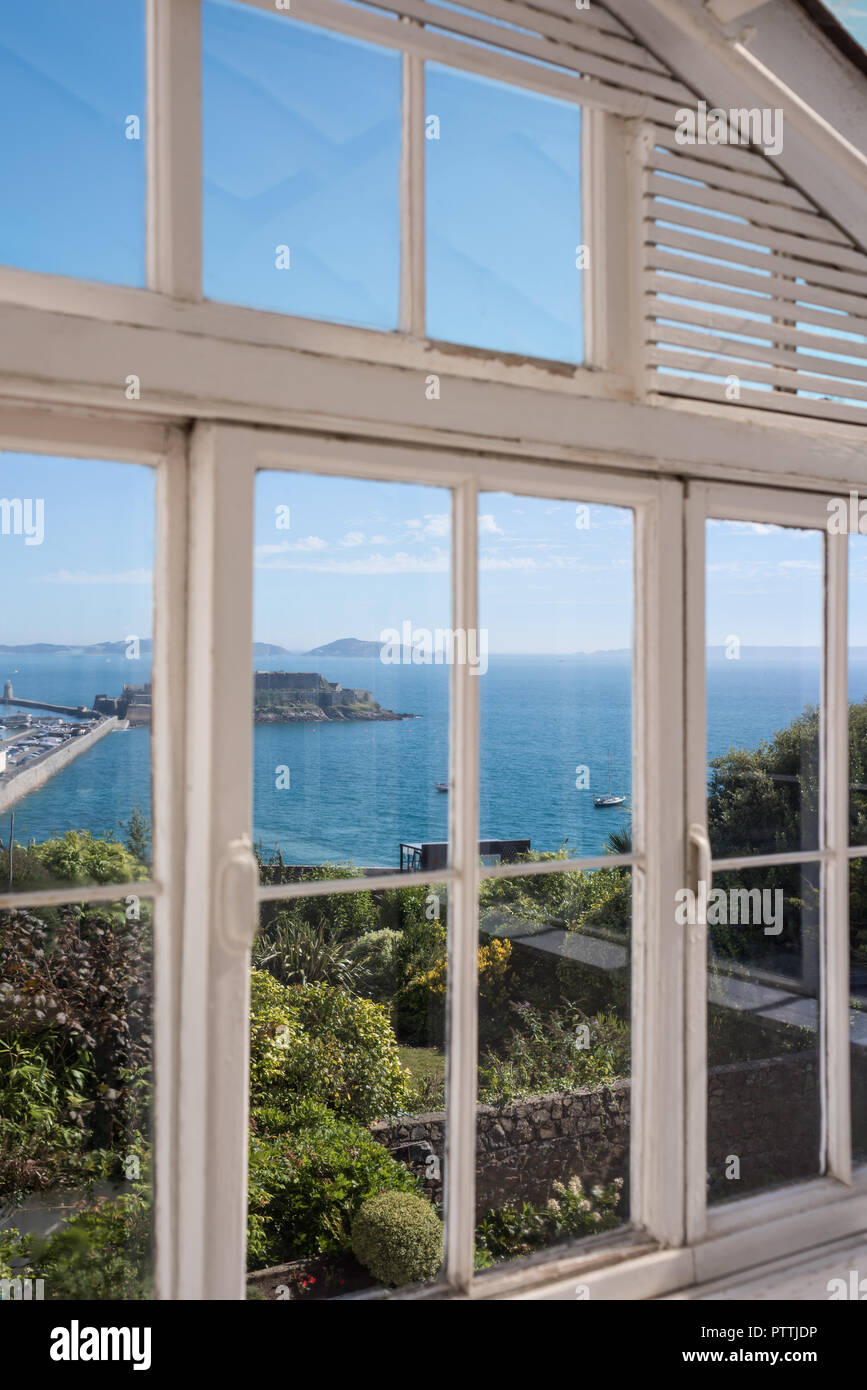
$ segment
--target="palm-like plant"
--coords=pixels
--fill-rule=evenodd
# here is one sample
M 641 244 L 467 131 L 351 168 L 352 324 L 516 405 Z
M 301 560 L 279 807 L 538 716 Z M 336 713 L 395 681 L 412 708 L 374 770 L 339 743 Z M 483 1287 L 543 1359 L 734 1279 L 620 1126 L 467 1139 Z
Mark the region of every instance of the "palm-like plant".
M 358 980 L 360 966 L 352 951 L 351 945 L 332 934 L 325 923 L 311 924 L 284 911 L 273 919 L 254 943 L 252 961 L 254 967 L 266 970 L 280 982 L 287 985 L 301 985 L 324 983 L 350 990 L 354 989 Z

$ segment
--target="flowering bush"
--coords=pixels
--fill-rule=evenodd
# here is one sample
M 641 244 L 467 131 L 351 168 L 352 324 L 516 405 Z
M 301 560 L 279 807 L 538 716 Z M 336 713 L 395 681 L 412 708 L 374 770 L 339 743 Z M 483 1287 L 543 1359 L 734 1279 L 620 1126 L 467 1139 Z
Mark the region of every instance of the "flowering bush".
M 298 988 L 279 985 L 268 973 L 251 971 L 251 1102 L 281 1106 L 289 1110 L 305 1099 L 319 1100 L 336 1113 L 367 1123 L 401 1110 L 407 1100 L 409 1077 L 400 1064 L 396 1041 L 385 1007 L 323 984 Z
M 594 1186 L 588 1196 L 580 1179 L 576 1175 L 567 1184 L 553 1183 L 554 1194 L 546 1204 L 535 1206 L 526 1202 L 512 1202 L 486 1212 L 478 1222 L 476 1230 L 476 1267 L 484 1268 L 497 1261 L 518 1258 L 561 1241 L 571 1240 L 612 1229 L 621 1222 L 619 1210 L 622 1199 L 623 1180 L 619 1177 L 609 1184 Z
M 396 1003 L 397 1025 L 401 1041 L 424 1045 L 440 1045 L 444 1040 L 447 978 L 447 963 L 444 956 L 431 968 L 410 982 L 401 993 Z M 478 984 L 480 1008 L 485 1013 L 499 1012 L 508 1002 L 508 981 L 512 955 L 512 944 L 507 940 L 494 939 L 478 948 Z

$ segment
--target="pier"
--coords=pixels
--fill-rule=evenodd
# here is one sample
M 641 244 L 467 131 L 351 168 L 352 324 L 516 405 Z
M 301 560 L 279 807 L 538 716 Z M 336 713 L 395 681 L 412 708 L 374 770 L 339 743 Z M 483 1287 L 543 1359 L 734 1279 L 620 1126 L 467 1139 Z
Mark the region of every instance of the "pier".
M 8 756 L 27 734 L 19 733 L 15 736 L 0 741 L 0 761 L 5 769 L 0 776 L 0 814 L 23 797 L 46 783 L 55 774 L 108 734 L 127 727 L 127 722 L 113 716 L 105 718 L 93 715 L 97 722 L 84 730 L 67 735 L 60 745 L 44 752 L 28 758 L 26 762 L 10 766 Z M 32 707 L 55 710 L 55 706 L 46 706 L 30 701 Z M 31 728 L 25 733 L 38 734 L 38 728 Z M 15 704 L 29 703 L 15 700 Z
M 40 710 L 64 715 L 68 717 L 95 719 L 99 717 L 96 711 L 85 706 L 73 707 L 25 699 L 17 697 L 11 698 L 5 695 L 0 698 L 0 705 L 19 707 L 29 709 Z

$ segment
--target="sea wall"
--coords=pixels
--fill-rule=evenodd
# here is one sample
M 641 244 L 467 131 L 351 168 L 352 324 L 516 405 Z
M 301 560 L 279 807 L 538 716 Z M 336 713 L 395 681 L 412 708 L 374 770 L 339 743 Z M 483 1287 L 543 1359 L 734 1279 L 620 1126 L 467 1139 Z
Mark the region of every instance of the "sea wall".
M 34 790 L 43 785 L 59 771 L 108 734 L 124 727 L 126 722 L 113 717 L 104 720 L 87 733 L 73 738 L 38 762 L 20 771 L 6 783 L 0 785 L 0 813 Z
M 628 1176 L 630 1104 L 630 1081 L 621 1081 L 607 1087 L 541 1095 L 500 1106 L 479 1106 L 477 1121 L 477 1212 L 516 1198 L 539 1204 L 551 1197 L 554 1183 L 579 1176 L 586 1186 Z M 817 1172 L 819 1151 L 819 1065 L 817 1052 L 805 1051 L 781 1057 L 740 1062 L 709 1070 L 709 1140 L 708 1163 L 712 1198 L 730 1197 L 753 1188 L 810 1176 Z M 419 1176 L 432 1200 L 441 1199 L 446 1114 L 438 1112 L 402 1117 L 372 1125 L 373 1136 Z M 855 1067 L 855 1102 L 863 1104 L 867 1098 L 867 1068 Z M 739 1158 L 739 1177 L 726 1178 L 730 1155 Z

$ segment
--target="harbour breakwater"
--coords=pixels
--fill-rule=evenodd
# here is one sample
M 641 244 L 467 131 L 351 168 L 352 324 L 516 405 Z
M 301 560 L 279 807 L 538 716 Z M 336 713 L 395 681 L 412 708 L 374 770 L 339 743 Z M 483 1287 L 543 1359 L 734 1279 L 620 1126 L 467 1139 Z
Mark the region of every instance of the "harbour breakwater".
M 100 720 L 86 732 L 68 740 L 61 746 L 33 760 L 25 767 L 6 773 L 0 780 L 0 814 L 24 796 L 42 786 L 59 771 L 108 734 L 128 728 L 127 721 L 111 716 Z

